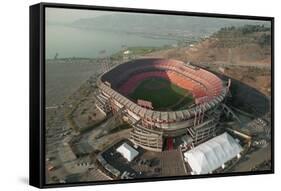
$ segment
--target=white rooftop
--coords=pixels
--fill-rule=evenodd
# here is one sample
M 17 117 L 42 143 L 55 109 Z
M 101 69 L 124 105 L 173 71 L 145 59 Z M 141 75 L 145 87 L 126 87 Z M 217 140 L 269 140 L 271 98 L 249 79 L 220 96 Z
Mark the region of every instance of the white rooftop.
M 208 174 L 222 166 L 224 166 L 224 163 L 239 155 L 242 150 L 242 147 L 237 143 L 233 137 L 231 137 L 228 133 L 224 133 L 206 142 L 201 144 L 194 148 L 184 153 L 185 161 L 188 162 L 189 166 L 191 167 L 194 174 Z
M 122 53 L 124 54 L 129 54 L 130 52 L 131 51 L 127 50 Z
M 125 158 L 130 162 L 131 161 L 139 154 L 137 150 L 136 150 L 132 147 L 126 143 L 124 143 L 115 150 L 118 152 Z

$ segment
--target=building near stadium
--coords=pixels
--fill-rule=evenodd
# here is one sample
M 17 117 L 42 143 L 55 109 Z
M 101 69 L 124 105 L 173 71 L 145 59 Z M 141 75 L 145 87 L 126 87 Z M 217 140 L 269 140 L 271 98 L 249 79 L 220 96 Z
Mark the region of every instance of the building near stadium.
M 119 146 L 116 150 L 118 152 L 126 159 L 130 162 L 139 154 L 138 151 L 137 151 L 132 147 L 126 143 L 123 143 L 123 144 Z
M 151 59 L 139 59 L 127 62 L 116 66 L 104 73 L 98 78 L 97 83 L 99 93 L 96 98 L 96 104 L 99 109 L 106 114 L 113 113 L 132 125 L 133 128 L 130 134 L 130 140 L 135 144 L 152 151 L 162 151 L 167 141 L 183 135 L 187 135 L 192 139 L 192 143 L 196 145 L 201 143 L 215 136 L 217 127 L 221 114 L 221 110 L 220 106 L 227 94 L 230 86 L 212 73 L 189 63 L 185 63 L 180 61 L 155 58 Z
M 190 150 L 184 153 L 185 161 L 188 163 L 192 170 L 192 174 L 206 174 L 211 173 L 215 170 L 219 168 L 225 169 L 225 163 L 232 159 L 236 157 L 240 159 L 240 154 L 243 149 L 235 139 L 226 132 L 222 134 L 205 142 Z

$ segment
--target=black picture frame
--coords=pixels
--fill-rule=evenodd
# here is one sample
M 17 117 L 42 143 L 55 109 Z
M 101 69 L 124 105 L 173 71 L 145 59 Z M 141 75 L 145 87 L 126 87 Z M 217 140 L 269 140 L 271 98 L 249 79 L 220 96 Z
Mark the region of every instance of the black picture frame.
M 158 181 L 184 179 L 207 178 L 216 177 L 239 176 L 247 175 L 268 174 L 274 173 L 274 17 L 267 17 L 243 15 L 217 14 L 209 13 L 186 12 L 180 11 L 157 10 L 114 7 L 93 6 L 83 5 L 48 3 L 40 3 L 35 5 L 30 6 L 30 88 L 30 118 L 29 161 L 29 184 L 36 187 L 41 188 L 66 187 L 71 186 L 76 186 L 95 185 L 106 184 L 125 183 Z M 271 121 L 272 125 L 271 138 L 271 149 L 272 169 L 264 171 L 215 174 L 201 175 L 183 176 L 152 178 L 125 180 L 100 181 L 98 182 L 79 182 L 71 183 L 49 184 L 45 183 L 45 120 L 45 8 L 61 8 L 87 10 L 97 10 L 122 12 L 143 13 L 148 13 L 170 15 L 195 16 L 204 17 L 224 18 L 243 19 L 266 21 L 271 21 L 271 103 L 272 118 Z

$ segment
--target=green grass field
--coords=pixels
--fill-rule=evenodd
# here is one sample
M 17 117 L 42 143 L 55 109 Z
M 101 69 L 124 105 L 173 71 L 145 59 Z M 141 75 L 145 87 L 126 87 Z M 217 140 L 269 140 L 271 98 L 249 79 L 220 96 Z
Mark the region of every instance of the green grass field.
M 194 103 L 194 101 L 191 93 L 185 89 L 181 88 L 167 80 L 162 78 L 151 78 L 143 81 L 139 84 L 132 94 L 129 95 L 129 97 L 136 101 L 140 99 L 152 102 L 152 104 L 155 110 L 159 110 L 163 111 L 167 110 L 176 110 L 184 107 L 193 103 Z

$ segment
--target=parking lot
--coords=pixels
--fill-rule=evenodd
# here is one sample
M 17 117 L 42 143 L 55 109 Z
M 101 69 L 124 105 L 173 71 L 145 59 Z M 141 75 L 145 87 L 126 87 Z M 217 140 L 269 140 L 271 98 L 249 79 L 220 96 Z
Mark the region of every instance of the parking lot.
M 125 174 L 129 174 L 129 178 L 145 178 L 149 177 L 178 176 L 187 174 L 185 168 L 184 162 L 181 156 L 181 152 L 178 150 L 159 152 L 146 151 L 140 147 L 135 147 L 130 141 L 126 140 L 122 140 L 106 150 L 102 154 L 102 156 L 107 162 L 109 164 L 118 170 L 119 170 L 121 175 L 125 173 Z M 130 162 L 129 162 L 118 152 L 116 150 L 120 145 L 124 143 L 125 142 L 131 146 L 139 152 L 138 156 Z

